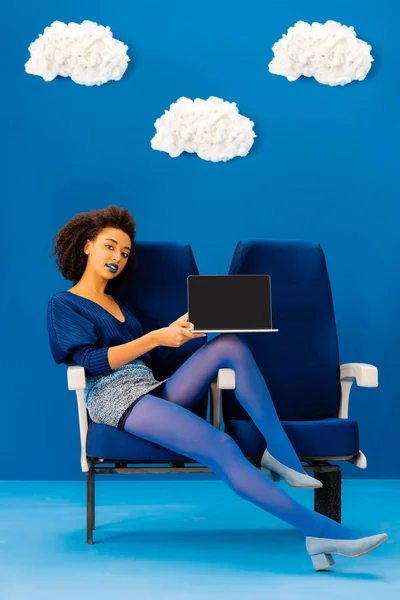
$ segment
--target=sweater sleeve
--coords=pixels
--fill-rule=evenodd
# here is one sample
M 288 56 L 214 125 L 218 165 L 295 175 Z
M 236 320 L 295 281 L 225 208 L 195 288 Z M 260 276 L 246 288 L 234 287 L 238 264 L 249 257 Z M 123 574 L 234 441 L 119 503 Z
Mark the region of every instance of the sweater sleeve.
M 108 347 L 98 348 L 98 337 L 93 323 L 79 313 L 68 303 L 57 297 L 52 297 L 49 302 L 47 316 L 47 323 L 51 352 L 56 363 L 76 364 L 83 367 L 92 375 L 104 375 L 112 371 L 108 359 Z

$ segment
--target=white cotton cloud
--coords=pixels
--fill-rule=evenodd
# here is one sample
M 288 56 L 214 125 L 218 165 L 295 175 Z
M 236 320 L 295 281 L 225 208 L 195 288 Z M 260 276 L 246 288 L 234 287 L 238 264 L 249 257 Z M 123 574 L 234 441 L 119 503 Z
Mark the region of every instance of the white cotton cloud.
M 324 24 L 315 22 L 311 24 L 299 20 L 277 43 L 272 46 L 274 57 L 268 66 L 271 73 L 284 76 L 290 81 L 296 81 L 300 76 L 313 77 L 320 83 L 333 86 L 347 84 L 355 80 L 363 80 L 369 71 L 373 60 L 371 53 L 371 46 L 362 40 L 358 39 L 353 27 L 348 27 L 334 21 L 328 21 Z
M 156 134 L 151 141 L 151 148 L 166 152 L 173 158 L 178 157 L 182 152 L 196 153 L 200 158 L 214 162 L 227 161 L 237 156 L 246 156 L 254 142 L 255 134 L 253 130 L 254 123 L 246 117 L 239 114 L 236 103 L 231 103 L 213 96 L 205 100 L 198 98 L 194 100 L 185 97 L 181 97 L 155 122 Z
M 46 81 L 51 81 L 59 75 L 63 77 L 69 77 L 76 83 L 89 86 L 103 84 L 111 80 L 120 80 L 128 66 L 129 58 L 127 54 L 128 47 L 119 40 L 114 39 L 111 29 L 87 20 L 79 24 L 73 22 L 66 24 L 56 20 L 29 46 L 30 58 L 24 66 L 27 73 L 41 76 Z

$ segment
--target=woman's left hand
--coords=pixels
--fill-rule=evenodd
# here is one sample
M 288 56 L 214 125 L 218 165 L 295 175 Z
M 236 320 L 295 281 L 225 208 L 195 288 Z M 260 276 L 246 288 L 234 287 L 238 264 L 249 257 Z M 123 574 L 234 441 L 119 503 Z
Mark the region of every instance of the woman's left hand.
M 168 327 L 174 326 L 178 326 L 188 328 L 193 328 L 193 324 L 188 321 L 188 312 L 187 312 L 172 323 Z

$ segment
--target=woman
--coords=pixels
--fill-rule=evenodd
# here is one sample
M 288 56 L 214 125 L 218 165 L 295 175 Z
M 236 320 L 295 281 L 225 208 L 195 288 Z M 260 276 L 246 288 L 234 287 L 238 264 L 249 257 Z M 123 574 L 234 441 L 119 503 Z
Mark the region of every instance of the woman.
M 333 565 L 332 552 L 354 557 L 368 552 L 387 539 L 386 534 L 364 537 L 326 517 L 308 509 L 293 500 L 267 478 L 278 474 L 294 487 L 320 487 L 321 483 L 306 474 L 281 425 L 265 382 L 246 343 L 234 334 L 222 334 L 200 348 L 168 379 L 157 382 L 150 367 L 155 353 L 164 358 L 177 347 L 201 335 L 192 332 L 193 326 L 184 315 L 166 327 L 144 334 L 141 325 L 127 308 L 113 298 L 113 293 L 130 275 L 135 264 L 135 222 L 128 210 L 110 206 L 106 209 L 77 214 L 57 234 L 53 254 L 57 254 L 57 265 L 63 276 L 74 284 L 70 289 L 56 294 L 51 298 L 48 308 L 48 327 L 51 350 L 56 363 L 77 364 L 85 367 L 87 378 L 85 401 L 91 420 L 119 428 L 187 456 L 209 467 L 239 495 L 302 531 L 306 537 L 306 547 L 317 571 Z M 235 369 L 237 383 L 236 396 L 268 442 L 268 448 L 263 455 L 261 472 L 248 461 L 232 438 L 190 411 L 203 396 L 221 366 Z

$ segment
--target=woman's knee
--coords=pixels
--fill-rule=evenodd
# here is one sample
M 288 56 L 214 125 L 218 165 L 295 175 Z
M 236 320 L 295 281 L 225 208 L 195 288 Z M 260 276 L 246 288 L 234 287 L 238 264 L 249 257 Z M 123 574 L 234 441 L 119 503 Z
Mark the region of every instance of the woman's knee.
M 218 348 L 224 358 L 229 359 L 237 357 L 244 357 L 249 355 L 250 350 L 246 342 L 242 338 L 237 335 L 233 333 L 227 333 L 225 334 L 221 334 L 216 338 L 213 341 Z
M 236 443 L 232 437 L 226 433 L 222 431 L 217 430 L 217 434 L 214 440 L 213 446 L 218 451 L 217 455 L 222 456 L 226 454 L 226 452 L 231 452 L 232 450 L 237 451 L 238 447 Z

